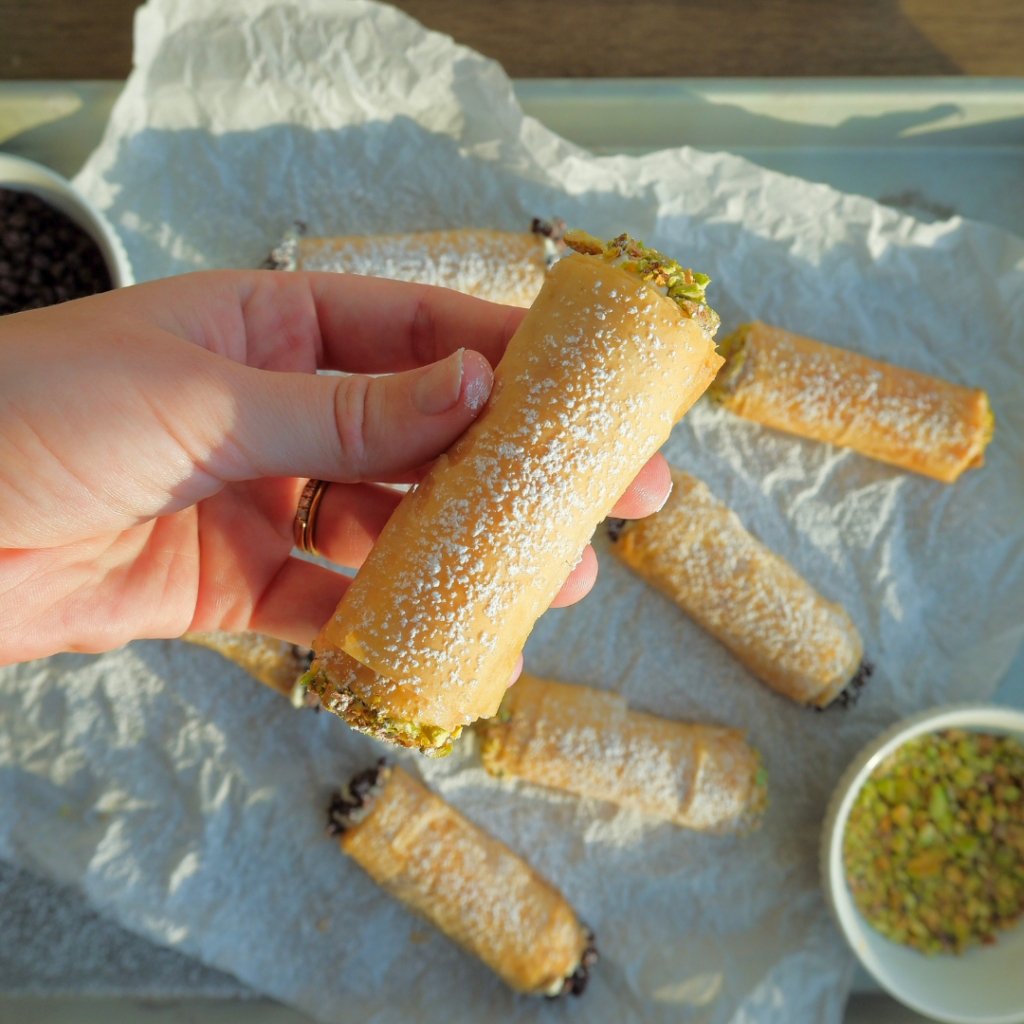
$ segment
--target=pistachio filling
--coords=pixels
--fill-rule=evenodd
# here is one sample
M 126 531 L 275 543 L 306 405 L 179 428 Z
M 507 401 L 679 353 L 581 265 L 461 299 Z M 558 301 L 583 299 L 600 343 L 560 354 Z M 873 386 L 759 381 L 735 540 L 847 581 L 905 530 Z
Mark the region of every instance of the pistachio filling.
M 350 727 L 379 739 L 405 747 L 416 749 L 428 757 L 441 757 L 450 753 L 453 742 L 461 735 L 462 727 L 451 730 L 436 726 L 399 719 L 371 706 L 345 686 L 339 686 L 321 669 L 312 669 L 300 678 L 300 683 L 318 696 L 326 709 L 344 719 Z
M 473 727 L 479 739 L 480 746 L 479 751 L 484 768 L 491 774 L 499 777 L 505 774 L 495 762 L 501 750 L 503 726 L 511 721 L 512 715 L 504 699 L 498 710 L 492 718 L 477 721 Z
M 682 267 L 678 262 L 624 233 L 606 243 L 581 230 L 566 230 L 563 236 L 564 245 L 584 255 L 597 256 L 642 280 L 676 302 L 686 315 L 701 322 L 704 327 L 710 330 L 716 329 L 721 319 L 707 304 L 705 290 L 710 278 L 706 275 Z
M 768 804 L 768 797 L 767 793 L 768 781 L 767 771 L 761 762 L 760 753 L 756 751 L 757 765 L 754 773 L 752 789 L 745 811 L 740 822 L 738 834 L 745 834 L 754 830 L 759 824 Z
M 717 343 L 718 354 L 726 359 L 708 390 L 708 394 L 714 401 L 722 401 L 732 393 L 746 362 L 746 344 L 750 325 L 743 325 Z

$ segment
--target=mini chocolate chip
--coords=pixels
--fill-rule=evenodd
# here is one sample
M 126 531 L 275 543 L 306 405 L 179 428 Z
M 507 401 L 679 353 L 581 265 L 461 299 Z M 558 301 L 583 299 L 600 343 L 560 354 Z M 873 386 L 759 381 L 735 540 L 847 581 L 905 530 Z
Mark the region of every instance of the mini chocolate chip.
M 845 711 L 854 706 L 857 702 L 865 685 L 874 672 L 874 667 L 872 663 L 863 659 L 854 675 L 844 688 L 826 708 L 816 707 L 815 711 L 824 712 L 831 708 L 836 707 Z
M 378 783 L 382 771 L 387 763 L 386 758 L 381 758 L 376 765 L 354 775 L 345 790 L 334 793 L 328 809 L 327 835 L 336 836 L 341 834 L 351 827 L 351 816 L 353 812 L 364 807 L 368 796 Z
M 311 668 L 314 655 L 313 651 L 307 648 L 296 645 L 292 645 L 293 654 L 299 662 L 300 670 L 300 674 L 303 674 Z
M 586 928 L 587 944 L 581 956 L 580 962 L 574 972 L 565 979 L 561 991 L 548 999 L 559 999 L 568 995 L 578 997 L 582 995 L 588 984 L 592 967 L 596 964 L 599 958 L 594 933 Z
M 627 520 L 619 518 L 612 518 L 610 517 L 606 519 L 606 529 L 608 537 L 612 542 L 616 542 L 621 535 L 626 525 Z
M 0 315 L 43 306 L 108 290 L 113 286 L 101 252 L 93 239 L 68 217 L 32 193 L 0 188 L 0 298 Z

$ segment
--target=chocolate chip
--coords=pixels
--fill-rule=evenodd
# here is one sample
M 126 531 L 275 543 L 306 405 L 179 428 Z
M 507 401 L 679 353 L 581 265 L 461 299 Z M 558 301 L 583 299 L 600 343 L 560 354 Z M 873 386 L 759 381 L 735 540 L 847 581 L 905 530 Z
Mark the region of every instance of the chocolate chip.
M 110 290 L 112 282 L 101 252 L 94 240 L 68 217 L 32 193 L 0 188 L 0 315 L 41 307 Z
M 590 929 L 586 929 L 587 939 L 587 944 L 581 956 L 580 962 L 574 972 L 565 979 L 561 992 L 547 998 L 551 999 L 559 999 L 569 995 L 578 997 L 582 995 L 588 984 L 592 967 L 596 964 L 599 958 L 594 934 Z
M 334 794 L 328 809 L 327 835 L 336 836 L 346 831 L 352 825 L 351 816 L 353 812 L 364 807 L 369 795 L 377 785 L 382 771 L 387 763 L 386 758 L 381 758 L 376 765 L 353 776 L 345 790 Z
M 313 651 L 307 648 L 296 645 L 292 645 L 293 654 L 299 664 L 300 670 L 300 674 L 303 674 L 311 668 L 314 655 Z
M 627 520 L 619 518 L 606 518 L 606 529 L 608 537 L 613 543 L 619 539 L 626 524 Z
M 846 710 L 854 706 L 857 702 L 865 685 L 874 672 L 874 665 L 866 660 L 862 660 L 855 674 L 835 699 L 826 708 L 816 707 L 816 711 L 822 712 L 834 707 Z

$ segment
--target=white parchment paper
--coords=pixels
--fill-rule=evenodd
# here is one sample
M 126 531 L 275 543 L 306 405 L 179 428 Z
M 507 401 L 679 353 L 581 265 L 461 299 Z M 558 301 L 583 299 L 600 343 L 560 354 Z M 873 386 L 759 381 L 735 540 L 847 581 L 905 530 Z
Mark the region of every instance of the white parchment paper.
M 990 695 L 1024 634 L 1024 243 L 993 228 L 958 220 L 926 226 L 863 199 L 766 171 L 735 157 L 677 149 L 640 158 L 593 158 L 522 115 L 500 67 L 383 5 L 322 0 L 154 0 L 137 15 L 136 67 L 102 142 L 77 181 L 118 227 L 140 280 L 202 267 L 255 266 L 296 217 L 316 235 L 468 226 L 522 229 L 531 217 L 558 215 L 603 237 L 627 230 L 713 276 L 708 295 L 728 328 L 752 317 L 990 391 L 998 427 L 984 467 L 949 487 L 850 454 L 765 430 L 698 402 L 666 445 L 669 460 L 703 478 L 765 542 L 788 558 L 828 597 L 842 601 L 860 628 L 876 672 L 856 709 L 819 714 L 794 707 L 753 680 L 717 643 L 597 547 L 602 570 L 595 592 L 578 606 L 545 615 L 526 648 L 533 673 L 617 690 L 645 711 L 746 728 L 768 767 L 771 803 L 763 830 L 743 839 L 698 836 L 606 806 L 485 777 L 470 740 L 444 761 L 412 760 L 430 785 L 551 878 L 598 933 L 602 959 L 584 999 L 547 1005 L 512 995 L 484 969 L 382 895 L 322 834 L 328 792 L 381 750 L 328 716 L 296 711 L 210 652 L 171 641 L 138 643 L 103 657 L 65 656 L 0 670 L 0 857 L 81 887 L 96 906 L 129 928 L 191 954 L 325 1021 L 433 1022 L 547 1020 L 808 1024 L 839 1021 L 852 964 L 819 896 L 816 837 L 829 790 L 857 748 L 891 720 L 932 703 Z

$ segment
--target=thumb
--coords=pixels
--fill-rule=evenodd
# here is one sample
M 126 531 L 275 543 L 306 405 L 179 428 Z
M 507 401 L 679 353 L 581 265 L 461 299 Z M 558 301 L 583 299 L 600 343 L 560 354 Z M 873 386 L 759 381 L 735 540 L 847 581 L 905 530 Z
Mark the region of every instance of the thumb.
M 243 458 L 221 478 L 251 478 L 255 476 L 303 476 L 342 481 L 384 479 L 415 469 L 439 455 L 474 421 L 490 394 L 494 376 L 487 360 L 476 351 L 460 349 L 445 359 L 417 370 L 382 376 L 352 375 L 343 377 L 285 374 L 241 368 L 245 380 L 236 410 L 234 449 Z

